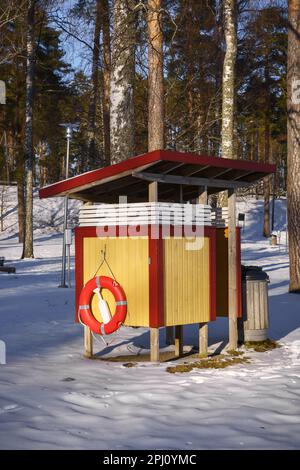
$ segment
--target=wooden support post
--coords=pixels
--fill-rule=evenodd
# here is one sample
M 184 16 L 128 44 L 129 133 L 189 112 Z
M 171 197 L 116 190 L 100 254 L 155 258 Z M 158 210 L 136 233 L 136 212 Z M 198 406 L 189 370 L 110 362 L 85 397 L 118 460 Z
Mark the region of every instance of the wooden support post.
M 149 202 L 157 202 L 158 200 L 158 182 L 153 182 L 149 184 L 148 189 L 148 196 Z
M 169 326 L 167 327 L 166 328 L 166 344 L 169 345 L 173 345 L 175 340 L 174 335 L 174 328 L 173 326 Z
M 199 326 L 199 356 L 202 357 L 206 357 L 208 354 L 208 323 L 200 323 Z
M 159 362 L 159 328 L 150 328 L 150 358 L 151 362 Z
M 199 356 L 203 357 L 207 356 L 208 352 L 208 323 L 204 322 L 206 323 L 200 323 L 199 326 Z M 207 193 L 207 187 L 205 186 L 200 186 L 199 188 L 199 192 L 198 203 L 201 204 L 206 205 L 208 196 Z
M 179 325 L 175 326 L 175 356 L 178 357 L 182 356 L 183 352 L 183 327 L 182 325 Z
M 207 187 L 205 186 L 200 186 L 199 188 L 199 192 L 198 203 L 206 205 L 207 203 L 207 197 L 208 199 L 207 191 Z
M 92 358 L 93 356 L 93 338 L 92 333 L 89 327 L 85 325 L 84 328 L 84 356 L 88 358 Z
M 238 342 L 237 317 L 237 267 L 236 244 L 236 195 L 234 189 L 230 189 L 228 192 L 228 286 L 229 328 L 229 349 L 237 350 Z

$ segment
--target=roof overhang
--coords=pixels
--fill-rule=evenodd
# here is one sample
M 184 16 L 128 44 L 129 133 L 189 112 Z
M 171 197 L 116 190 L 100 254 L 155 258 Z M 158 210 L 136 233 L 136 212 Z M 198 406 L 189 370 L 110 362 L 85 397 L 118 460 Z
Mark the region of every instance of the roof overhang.
M 164 201 L 178 200 L 178 186 L 182 186 L 182 192 L 184 200 L 192 199 L 198 195 L 200 186 L 206 186 L 209 194 L 215 193 L 227 189 L 248 187 L 266 176 L 275 172 L 275 165 L 259 163 L 250 161 L 228 159 L 164 150 L 158 150 L 125 160 L 117 164 L 88 172 L 53 184 L 40 189 L 40 198 L 45 198 L 57 196 L 66 196 L 92 202 L 118 202 L 120 196 L 127 196 L 129 202 L 142 202 L 148 200 L 148 186 L 150 182 L 155 181 L 159 182 L 159 200 Z

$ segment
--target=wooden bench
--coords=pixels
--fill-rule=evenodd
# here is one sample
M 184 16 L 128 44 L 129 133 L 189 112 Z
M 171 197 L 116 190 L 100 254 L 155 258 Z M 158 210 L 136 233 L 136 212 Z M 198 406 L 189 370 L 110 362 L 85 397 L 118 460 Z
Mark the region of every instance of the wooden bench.
M 14 273 L 16 272 L 16 268 L 12 266 L 4 266 L 5 257 L 0 257 L 0 272 L 10 273 Z
M 14 273 L 16 272 L 16 268 L 11 266 L 0 266 L 0 272 L 10 273 Z

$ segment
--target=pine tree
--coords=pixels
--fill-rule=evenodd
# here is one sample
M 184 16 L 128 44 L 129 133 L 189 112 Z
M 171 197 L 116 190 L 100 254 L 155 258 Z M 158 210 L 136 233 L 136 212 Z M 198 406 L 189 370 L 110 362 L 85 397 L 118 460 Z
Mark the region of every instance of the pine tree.
M 288 119 L 288 176 L 287 180 L 288 198 L 288 221 L 289 243 L 290 269 L 290 292 L 300 292 L 300 193 L 300 144 L 299 140 L 300 124 L 300 97 L 299 99 L 300 76 L 300 0 L 289 0 L 289 7 L 288 40 L 288 99 L 287 103 Z
M 162 29 L 161 6 L 161 0 L 148 0 L 148 81 L 148 147 L 149 151 L 160 149 L 164 149 L 164 98 L 163 75 L 163 36 Z
M 33 249 L 33 163 L 34 159 L 33 140 L 33 105 L 34 73 L 35 47 L 35 36 L 34 32 L 35 10 L 36 4 L 35 0 L 30 0 L 28 4 L 27 19 L 27 24 L 26 47 L 27 54 L 26 87 L 25 112 L 24 147 L 25 171 L 25 229 L 22 258 L 34 258 Z

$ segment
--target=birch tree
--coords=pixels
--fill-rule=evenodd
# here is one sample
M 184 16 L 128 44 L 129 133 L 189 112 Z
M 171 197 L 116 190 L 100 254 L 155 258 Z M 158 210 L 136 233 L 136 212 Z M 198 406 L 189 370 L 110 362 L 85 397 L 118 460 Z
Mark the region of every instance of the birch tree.
M 103 46 L 103 84 L 102 103 L 103 125 L 104 159 L 106 164 L 110 164 L 110 81 L 111 59 L 110 29 L 110 13 L 108 0 L 102 0 L 101 7 L 102 5 L 102 24 Z
M 226 48 L 223 67 L 222 90 L 222 157 L 227 158 L 235 158 L 233 141 L 234 139 L 234 101 L 235 73 L 235 67 L 237 51 L 236 13 L 236 0 L 224 0 L 224 9 L 223 13 L 224 19 L 224 32 Z
M 235 99 L 234 95 L 235 85 L 235 67 L 237 52 L 236 12 L 236 0 L 224 0 L 223 5 L 223 25 L 226 48 L 223 65 L 222 88 L 222 115 L 221 154 L 223 158 L 236 158 L 234 147 L 234 121 Z M 227 206 L 227 191 L 222 191 L 218 196 L 219 205 L 222 207 Z
M 99 150 L 96 139 L 96 125 L 97 105 L 99 98 L 99 69 L 100 47 L 101 20 L 102 12 L 102 0 L 97 0 L 96 3 L 95 13 L 93 45 L 92 64 L 92 71 L 91 76 L 92 80 L 92 84 L 89 107 L 88 114 L 88 130 L 87 128 L 88 140 L 87 144 L 88 150 L 88 163 L 89 168 L 93 166 L 93 161 L 99 161 Z
M 164 97 L 163 74 L 163 36 L 161 22 L 161 0 L 148 0 L 148 73 L 148 150 L 150 151 L 164 148 Z
M 111 144 L 111 163 L 115 163 L 128 158 L 134 155 L 134 94 L 135 58 L 135 20 L 133 7 L 135 3 L 128 0 L 114 0 L 113 17 L 112 59 L 111 68 L 110 101 L 110 122 Z
M 290 283 L 289 288 L 290 292 L 300 292 L 300 175 L 300 142 L 299 138 L 300 132 L 300 31 L 300 0 L 289 0 L 288 49 L 288 72 L 287 76 L 288 84 L 287 106 L 288 116 L 288 171 L 287 182 L 288 216 L 289 247 L 290 265 Z
M 25 234 L 24 238 L 22 258 L 34 258 L 33 249 L 33 162 L 34 158 L 33 151 L 33 87 L 34 69 L 35 49 L 34 26 L 36 0 L 29 0 L 28 4 L 27 17 L 26 51 L 26 63 L 27 67 L 26 72 L 26 87 L 25 110 L 24 144 L 25 170 Z

